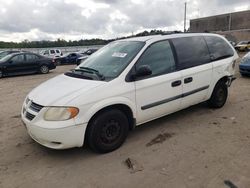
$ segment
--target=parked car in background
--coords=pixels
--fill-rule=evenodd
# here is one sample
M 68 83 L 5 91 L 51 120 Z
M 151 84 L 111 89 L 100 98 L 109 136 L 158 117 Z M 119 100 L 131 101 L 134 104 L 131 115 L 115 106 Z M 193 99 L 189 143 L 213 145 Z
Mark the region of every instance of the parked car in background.
M 120 147 L 124 142 L 130 130 L 136 126 L 202 102 L 207 101 L 210 107 L 221 108 L 226 102 L 228 94 L 228 89 L 234 79 L 235 67 L 238 56 L 235 50 L 225 38 L 214 34 L 173 34 L 173 35 L 141 37 L 112 42 L 89 57 L 83 64 L 72 70 L 49 80 L 34 89 L 29 93 L 24 101 L 21 113 L 21 117 L 27 129 L 28 134 L 37 142 L 49 148 L 62 149 L 82 146 L 86 142 L 92 150 L 102 153 L 110 152 Z
M 78 65 L 85 61 L 88 57 L 97 51 L 99 50 L 97 49 L 88 49 L 87 51 L 80 53 L 83 55 L 77 59 L 77 63 L 76 64 Z
M 81 54 L 86 55 L 90 55 L 99 50 L 97 49 L 91 48 L 89 49 L 88 49 L 84 52 Z
M 85 56 L 87 55 L 83 56 L 82 56 L 77 59 L 76 64 L 79 65 L 85 61 L 89 56 L 90 55 Z
M 62 56 L 64 54 L 60 51 L 62 50 L 56 49 L 49 49 L 44 51 L 43 50 L 42 55 L 52 57 L 53 58 Z
M 53 59 L 43 56 L 34 53 L 26 52 L 22 52 L 20 53 L 16 53 L 10 54 L 1 59 L 0 60 L 0 78 L 5 77 L 3 76 L 18 75 L 23 74 L 40 73 L 45 74 L 49 72 L 49 70 L 55 69 L 56 67 L 55 63 L 54 63 Z
M 17 53 L 21 51 L 15 50 L 8 50 L 0 52 L 0 59 L 8 55 L 13 53 Z
M 250 41 L 242 41 L 238 43 L 235 47 L 236 50 L 239 51 L 246 51 L 250 50 Z
M 66 64 L 77 64 L 77 60 L 78 58 L 83 56 L 82 54 L 78 53 L 67 53 L 60 57 L 55 57 L 54 59 L 57 65 Z
M 250 52 L 248 53 L 242 58 L 240 63 L 239 66 L 239 70 L 242 76 L 250 76 Z

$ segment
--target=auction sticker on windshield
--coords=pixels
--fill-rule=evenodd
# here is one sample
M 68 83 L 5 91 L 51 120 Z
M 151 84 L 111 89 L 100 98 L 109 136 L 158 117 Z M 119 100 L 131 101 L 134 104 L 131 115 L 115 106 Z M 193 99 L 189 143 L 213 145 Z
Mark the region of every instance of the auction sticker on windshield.
M 122 58 L 126 57 L 127 53 L 114 52 L 112 55 L 112 57 L 117 57 Z

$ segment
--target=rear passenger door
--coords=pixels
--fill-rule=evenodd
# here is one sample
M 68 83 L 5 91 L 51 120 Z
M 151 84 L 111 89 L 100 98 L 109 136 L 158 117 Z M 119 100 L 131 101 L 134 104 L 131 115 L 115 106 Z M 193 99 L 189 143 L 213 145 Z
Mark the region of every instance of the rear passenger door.
M 29 72 L 33 72 L 39 70 L 39 57 L 37 55 L 33 54 L 25 54 L 25 64 L 24 62 L 27 71 Z
M 205 40 L 202 36 L 196 36 L 192 37 L 188 37 L 172 39 L 173 44 L 175 48 L 178 61 L 178 68 L 181 72 L 182 77 L 183 91 L 181 104 L 181 108 L 185 108 L 192 105 L 199 103 L 207 99 L 208 93 L 212 78 L 212 65 L 208 49 Z
M 135 69 L 138 70 L 142 66 L 149 66 L 153 73 L 149 76 L 140 78 L 140 79 L 135 81 L 136 94 L 137 116 L 137 125 L 145 122 L 159 117 L 176 111 L 180 108 L 181 97 L 182 91 L 181 80 L 181 76 L 180 72 L 176 72 L 176 67 L 175 60 L 170 43 L 167 40 L 154 43 L 146 49 L 138 61 L 135 65 Z

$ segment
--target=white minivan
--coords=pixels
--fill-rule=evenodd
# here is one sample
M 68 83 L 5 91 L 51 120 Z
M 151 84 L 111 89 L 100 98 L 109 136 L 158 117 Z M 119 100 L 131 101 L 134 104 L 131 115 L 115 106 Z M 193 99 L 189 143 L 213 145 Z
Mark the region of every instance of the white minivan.
M 228 88 L 234 79 L 235 66 L 238 55 L 228 41 L 219 35 L 211 34 L 172 34 L 174 35 L 140 37 L 116 41 L 109 44 L 92 55 L 75 69 L 44 82 L 29 93 L 23 104 L 21 116 L 29 135 L 37 142 L 46 147 L 57 149 L 62 149 L 82 146 L 86 143 L 95 151 L 103 153 L 112 151 L 120 147 L 125 140 L 129 131 L 136 126 L 155 119 L 205 101 L 212 107 L 219 108 L 225 104 L 228 94 Z

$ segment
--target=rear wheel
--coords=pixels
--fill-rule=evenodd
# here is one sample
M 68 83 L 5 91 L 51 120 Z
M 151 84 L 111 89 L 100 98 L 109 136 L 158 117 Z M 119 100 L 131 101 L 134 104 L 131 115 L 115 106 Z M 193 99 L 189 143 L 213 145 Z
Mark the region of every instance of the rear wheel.
M 110 109 L 112 110 L 107 110 L 97 115 L 91 122 L 88 129 L 87 134 L 87 141 L 91 149 L 95 151 L 95 152 L 104 153 L 110 152 L 120 147 L 124 142 L 127 136 L 129 129 L 129 123 L 127 117 L 124 113 L 119 110 L 115 109 Z
M 49 69 L 47 65 L 42 65 L 40 68 L 40 73 L 45 74 L 47 74 L 49 71 Z
M 210 99 L 208 101 L 209 106 L 213 108 L 219 108 L 223 107 L 227 99 L 228 93 L 228 88 L 225 82 L 221 81 L 219 81 L 215 86 L 212 94 Z

